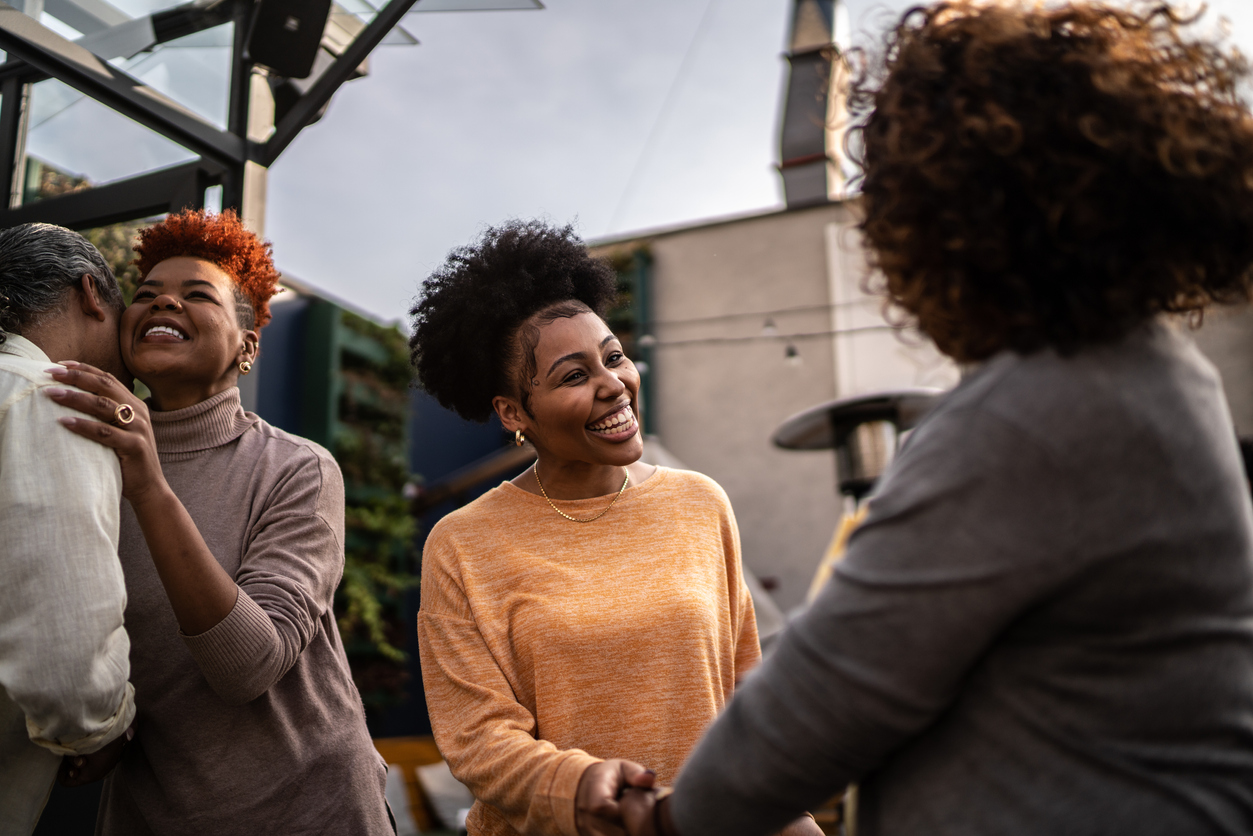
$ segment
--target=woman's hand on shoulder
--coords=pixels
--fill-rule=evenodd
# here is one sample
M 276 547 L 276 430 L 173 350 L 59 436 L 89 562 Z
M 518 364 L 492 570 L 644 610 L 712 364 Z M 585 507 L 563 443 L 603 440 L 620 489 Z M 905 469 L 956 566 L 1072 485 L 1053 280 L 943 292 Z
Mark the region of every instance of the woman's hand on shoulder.
M 588 766 L 581 775 L 576 796 L 576 824 L 580 836 L 622 836 L 624 832 L 619 800 L 628 788 L 648 789 L 652 787 L 655 780 L 655 773 L 641 765 L 625 759 L 611 759 Z
M 123 495 L 134 505 L 165 487 L 147 405 L 110 374 L 87 364 L 64 360 L 64 367 L 59 366 L 49 370 L 49 374 L 59 382 L 75 386 L 83 392 L 49 387 L 43 391 L 56 402 L 95 419 L 66 417 L 58 420 L 76 434 L 114 450 L 120 461 L 123 480 Z

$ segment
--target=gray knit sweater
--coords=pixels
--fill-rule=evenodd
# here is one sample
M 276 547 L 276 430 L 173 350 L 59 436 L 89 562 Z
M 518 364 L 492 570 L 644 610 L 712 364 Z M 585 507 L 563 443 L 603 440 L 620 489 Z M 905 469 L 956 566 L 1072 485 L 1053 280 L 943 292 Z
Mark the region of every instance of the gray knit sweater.
M 233 388 L 191 408 L 152 415 L 163 472 L 195 522 L 208 547 L 241 589 L 234 609 L 222 622 L 195 638 L 182 636 L 132 509 L 123 502 L 120 549 L 128 596 L 125 623 L 131 639 L 131 674 L 138 711 L 138 734 L 106 784 L 96 831 L 105 834 L 213 834 L 391 834 L 383 796 L 386 769 L 371 742 L 331 609 L 334 592 L 343 571 L 344 497 L 341 473 L 327 452 L 315 444 L 272 427 L 240 407 L 238 390 Z
M 1085 351 L 1068 359 L 1049 352 L 997 356 L 962 382 L 913 434 L 870 503 L 870 513 L 828 589 L 782 637 L 773 656 L 742 687 L 682 770 L 672 812 L 682 836 L 764 834 L 856 779 L 862 782 L 860 830 L 864 836 L 1058 836 L 1253 834 L 1253 516 L 1218 376 L 1186 337 L 1156 322 L 1115 345 Z

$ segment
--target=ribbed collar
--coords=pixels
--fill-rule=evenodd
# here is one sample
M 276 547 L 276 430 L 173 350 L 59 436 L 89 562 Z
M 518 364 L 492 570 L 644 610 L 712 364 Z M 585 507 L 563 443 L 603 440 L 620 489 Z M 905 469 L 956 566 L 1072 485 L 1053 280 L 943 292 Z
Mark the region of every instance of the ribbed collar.
M 232 387 L 206 400 L 187 408 L 167 412 L 151 411 L 150 416 L 160 458 L 194 453 L 223 446 L 235 440 L 252 425 L 253 420 L 243 411 L 238 388 Z

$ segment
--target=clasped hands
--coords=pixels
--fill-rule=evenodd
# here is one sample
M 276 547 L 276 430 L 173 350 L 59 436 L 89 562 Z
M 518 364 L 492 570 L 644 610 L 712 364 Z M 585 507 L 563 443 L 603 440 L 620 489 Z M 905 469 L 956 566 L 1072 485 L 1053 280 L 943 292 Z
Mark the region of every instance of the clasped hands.
M 611 759 L 592 765 L 586 769 L 580 779 L 576 801 L 576 823 L 580 836 L 675 836 L 672 830 L 657 834 L 654 824 L 654 807 L 660 796 L 655 784 L 656 774 L 642 765 L 623 759 Z
M 589 766 L 581 776 L 576 799 L 576 823 L 580 836 L 680 836 L 670 818 L 668 804 L 663 802 L 669 794 L 669 789 L 655 786 L 655 773 L 639 764 L 623 759 L 611 759 Z M 807 815 L 793 821 L 777 836 L 824 836 L 812 817 Z

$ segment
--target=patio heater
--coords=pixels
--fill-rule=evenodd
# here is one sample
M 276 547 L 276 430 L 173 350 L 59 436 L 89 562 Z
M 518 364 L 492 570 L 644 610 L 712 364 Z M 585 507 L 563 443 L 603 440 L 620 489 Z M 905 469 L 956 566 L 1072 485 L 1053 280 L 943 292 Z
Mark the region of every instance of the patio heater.
M 848 538 L 866 514 L 865 500 L 896 454 L 903 436 L 917 424 L 942 394 L 942 390 L 931 388 L 907 388 L 837 399 L 807 409 L 787 419 L 775 431 L 771 439 L 777 447 L 792 450 L 814 450 L 831 449 L 835 451 L 837 488 L 843 499 L 842 515 L 834 535 L 816 571 L 807 596 L 809 604 L 826 584 L 844 553 Z M 812 813 L 828 832 L 837 832 L 844 836 L 856 836 L 858 789 L 856 783 Z
M 934 404 L 943 390 L 931 388 L 908 388 L 836 399 L 807 409 L 787 419 L 775 431 L 771 439 L 777 447 L 792 450 L 812 450 L 833 449 L 835 453 L 837 488 L 843 499 L 841 520 L 811 584 L 807 600 L 812 600 L 830 577 L 836 563 L 842 558 L 848 537 L 865 514 L 864 501 L 895 456 L 902 436 L 915 426 Z

